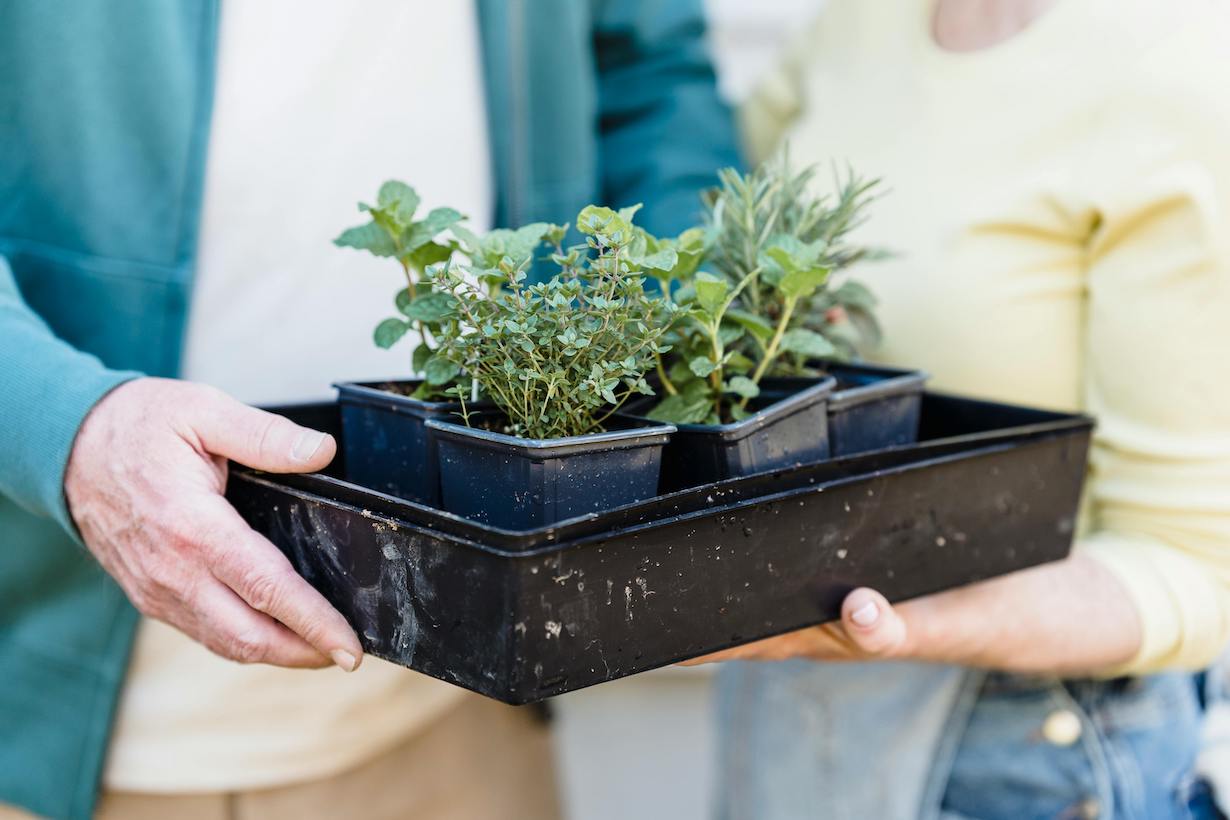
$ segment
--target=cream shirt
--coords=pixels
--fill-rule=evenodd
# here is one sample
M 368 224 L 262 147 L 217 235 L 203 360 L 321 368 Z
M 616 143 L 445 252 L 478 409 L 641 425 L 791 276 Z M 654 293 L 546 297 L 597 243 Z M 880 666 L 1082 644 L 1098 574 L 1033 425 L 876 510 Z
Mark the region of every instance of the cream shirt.
M 1144 625 L 1144 644 L 1127 671 L 1207 664 L 1218 654 L 1230 630 L 1230 225 L 1230 4 L 1205 0 L 1061 0 L 1022 33 L 985 51 L 951 54 L 934 45 L 929 32 L 932 1 L 831 0 L 822 18 L 747 112 L 762 152 L 776 136 L 766 124 L 792 122 L 787 134 L 795 161 L 848 161 L 864 173 L 883 177 L 891 191 L 876 206 L 861 238 L 899 251 L 897 258 L 859 271 L 878 296 L 887 339 L 877 358 L 930 370 L 937 388 L 1032 404 L 1090 411 L 1098 420 L 1087 493 L 1089 515 L 1076 547 L 1103 561 L 1130 590 Z
M 224 5 L 197 277 L 187 344 L 185 376 L 220 386 L 247 402 L 260 403 L 326 398 L 333 380 L 381 378 L 407 374 L 410 346 L 380 352 L 370 342 L 373 324 L 390 313 L 401 274 L 395 263 L 331 246 L 333 236 L 362 219 L 355 202 L 371 201 L 384 178 L 398 177 L 418 187 L 426 208 L 447 203 L 469 214 L 476 229 L 484 229 L 493 208 L 476 13 L 472 2 L 366 0 L 362 3 L 306 3 L 289 0 L 228 0 Z M 155 792 L 229 791 L 285 784 L 330 775 L 391 747 L 464 695 L 462 690 L 370 657 L 353 676 L 337 670 L 295 671 L 225 662 L 161 622 L 142 621 L 104 775 L 108 789 Z

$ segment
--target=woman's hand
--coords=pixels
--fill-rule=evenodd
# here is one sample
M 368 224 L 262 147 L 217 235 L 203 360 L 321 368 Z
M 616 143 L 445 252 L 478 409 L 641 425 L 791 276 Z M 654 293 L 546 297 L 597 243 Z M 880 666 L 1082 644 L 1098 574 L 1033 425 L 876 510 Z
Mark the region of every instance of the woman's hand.
M 167 622 L 221 656 L 242 662 L 258 662 L 290 667 L 321 667 L 332 663 L 351 672 L 363 658 L 359 640 L 342 615 L 300 576 L 276 547 L 248 527 L 224 498 L 228 458 L 257 469 L 275 472 L 309 472 L 324 468 L 337 449 L 332 437 L 299 426 L 282 417 L 247 407 L 212 387 L 145 377 L 113 389 L 88 415 L 75 440 L 65 477 L 65 496 L 85 544 L 142 614 Z
M 1141 644 L 1141 626 L 1134 605 L 1117 580 L 1099 563 L 1078 553 L 1067 559 L 892 606 L 879 592 L 862 587 L 851 592 L 843 603 L 841 620 L 743 645 L 689 661 L 687 665 L 730 660 L 782 660 L 797 658 L 828 661 L 894 659 L 949 663 L 1027 673 L 1071 676 L 1099 672 L 1130 661 Z

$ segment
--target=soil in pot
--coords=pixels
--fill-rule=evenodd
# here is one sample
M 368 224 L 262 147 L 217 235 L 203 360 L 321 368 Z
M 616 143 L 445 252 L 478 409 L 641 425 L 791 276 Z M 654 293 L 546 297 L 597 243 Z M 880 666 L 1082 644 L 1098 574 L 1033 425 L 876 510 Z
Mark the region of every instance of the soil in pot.
M 818 378 L 767 378 L 760 381 L 761 395 L 750 404 L 755 413 L 743 421 L 721 425 L 679 424 L 663 454 L 660 490 L 665 493 L 736 477 L 822 460 L 829 457 L 827 399 L 837 383 L 833 377 Z M 630 405 L 625 412 L 628 417 L 641 418 L 638 413 L 648 412 L 658 399 L 650 398 Z
M 815 362 L 814 366 L 825 371 L 836 379 L 838 385 L 828 400 L 828 433 L 830 452 L 833 458 L 913 443 L 917 440 L 922 394 L 928 376 L 921 371 L 854 364 Z
M 341 383 L 335 385 L 339 392 L 347 481 L 364 487 L 411 501 L 440 507 L 440 493 L 437 450 L 434 437 L 425 425 L 428 419 L 452 419 L 461 409 L 455 402 L 425 401 L 410 397 L 420 381 Z
M 443 509 L 497 527 L 514 530 L 532 529 L 573 517 L 647 499 L 656 494 L 663 447 L 675 430 L 674 426 L 637 420 L 611 419 L 604 432 L 556 439 L 526 439 L 500 432 L 506 423 L 499 413 L 490 411 L 470 414 L 471 428 L 458 421 L 430 420 L 426 423 L 438 441 Z

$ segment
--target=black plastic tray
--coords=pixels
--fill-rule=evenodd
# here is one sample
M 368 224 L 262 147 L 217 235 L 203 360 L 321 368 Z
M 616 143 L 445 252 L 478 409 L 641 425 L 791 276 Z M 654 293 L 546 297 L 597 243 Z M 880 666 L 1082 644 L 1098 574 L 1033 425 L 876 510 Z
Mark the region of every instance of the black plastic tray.
M 227 495 L 247 521 L 281 548 L 303 575 L 349 618 L 370 653 L 508 703 L 525 703 L 835 618 L 844 595 L 858 585 L 875 586 L 894 602 L 1062 558 L 1070 549 L 1093 421 L 1082 417 L 926 393 L 917 444 L 730 480 L 524 532 L 500 530 L 352 485 L 328 475 L 276 476 L 234 468 Z M 336 411 L 332 404 L 279 409 L 299 422 L 337 433 Z

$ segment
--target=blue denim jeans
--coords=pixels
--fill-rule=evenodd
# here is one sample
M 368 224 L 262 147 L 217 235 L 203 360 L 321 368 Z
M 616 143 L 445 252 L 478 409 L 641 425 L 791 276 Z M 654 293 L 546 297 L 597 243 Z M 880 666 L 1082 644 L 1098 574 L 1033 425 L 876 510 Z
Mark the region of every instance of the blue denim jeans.
M 1195 678 L 1184 673 L 1111 681 L 1060 681 L 913 664 L 728 664 L 718 677 L 719 757 L 717 816 L 731 820 L 793 820 L 797 818 L 874 818 L 878 820 L 1025 820 L 1032 818 L 1115 818 L 1119 820 L 1212 820 L 1219 817 L 1207 790 L 1192 772 L 1199 744 L 1202 708 Z
M 961 736 L 943 794 L 941 816 L 946 820 L 971 818 L 1027 820 L 1031 818 L 1113 818 L 1125 820 L 1206 820 L 1216 817 L 1207 791 L 1193 774 L 1202 716 L 1194 677 L 1177 674 L 1109 681 L 1047 681 L 1000 674 L 987 675 Z

